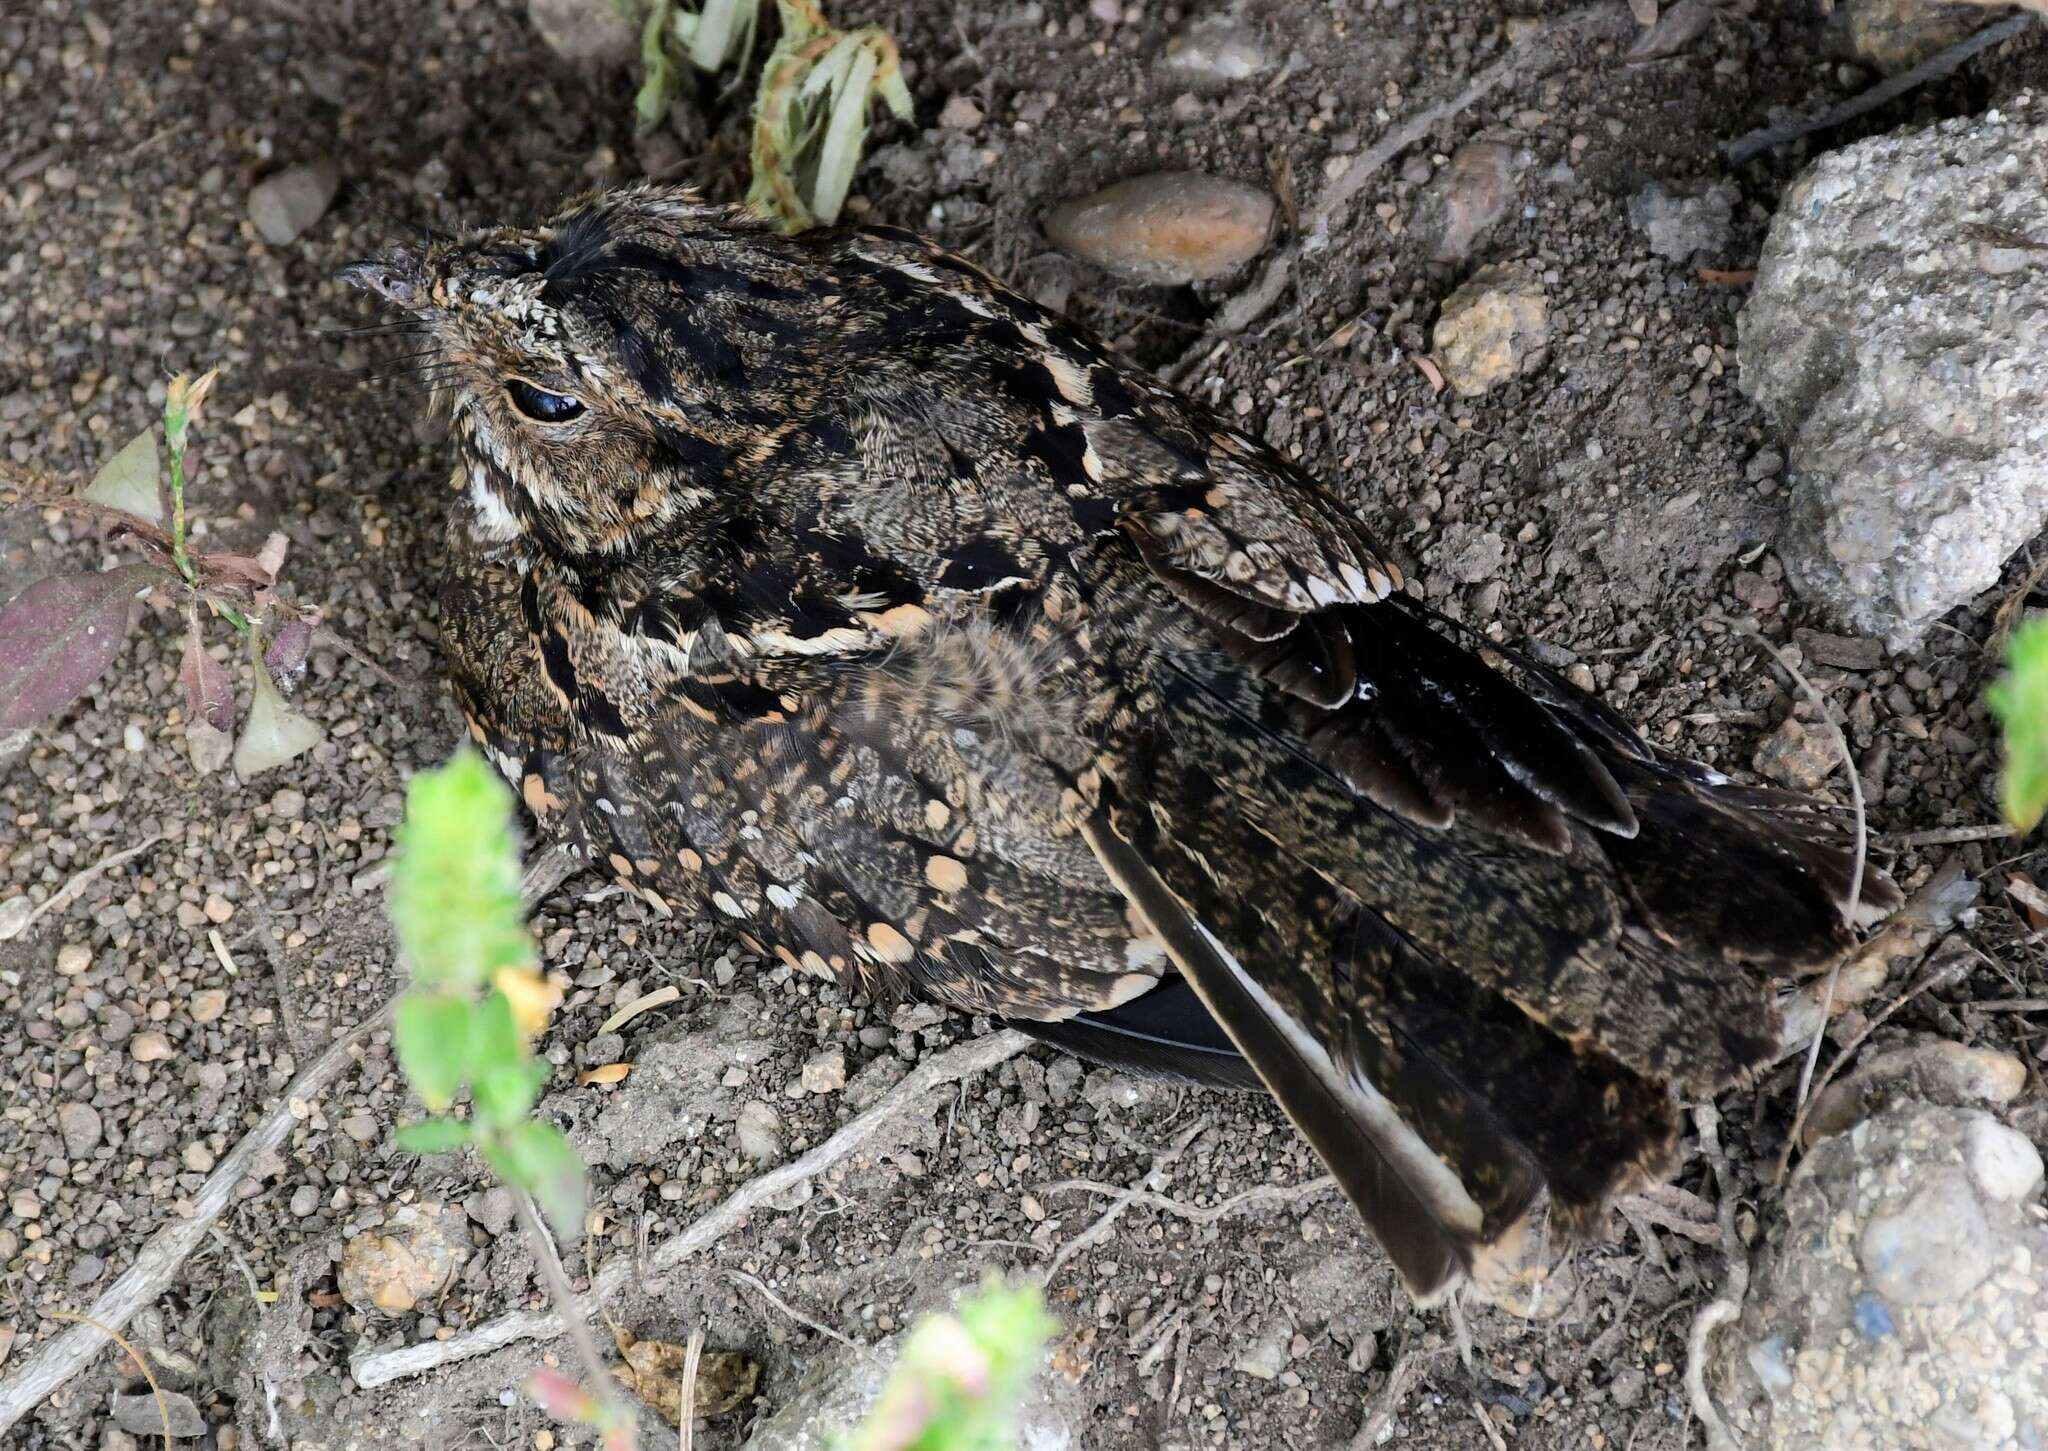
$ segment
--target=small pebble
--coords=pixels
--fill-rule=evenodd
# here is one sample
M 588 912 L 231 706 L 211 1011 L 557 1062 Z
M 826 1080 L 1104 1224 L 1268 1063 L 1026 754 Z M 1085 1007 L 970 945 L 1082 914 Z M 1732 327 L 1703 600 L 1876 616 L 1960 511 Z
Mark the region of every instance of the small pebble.
M 1461 396 L 1474 397 L 1534 369 L 1546 355 L 1549 339 L 1549 308 L 1547 294 L 1531 273 L 1521 267 L 1491 266 L 1482 269 L 1444 300 L 1433 334 L 1434 348 L 1448 380 Z
M 1790 717 L 1756 750 L 1752 763 L 1758 773 L 1778 783 L 1803 792 L 1811 792 L 1827 781 L 1839 762 L 1837 749 L 1830 733 Z
M 836 1047 L 824 1050 L 814 1055 L 802 1065 L 800 1082 L 804 1091 L 813 1094 L 825 1094 L 842 1090 L 848 1081 L 844 1051 Z
M 172 1058 L 174 1050 L 164 1033 L 154 1031 L 146 1031 L 135 1035 L 129 1046 L 130 1055 L 139 1063 L 152 1063 Z
M 156 1392 L 150 1389 L 111 1395 L 109 1402 L 109 1418 L 123 1431 L 161 1443 L 168 1422 L 169 1435 L 174 1439 L 204 1438 L 208 1430 L 204 1416 L 190 1397 L 180 1392 L 165 1388 L 160 1402 Z
M 971 131 L 980 127 L 984 120 L 984 114 L 980 106 L 971 98 L 960 94 L 956 94 L 949 97 L 939 114 L 939 126 L 950 130 Z
M 228 994 L 222 989 L 204 989 L 193 993 L 189 1006 L 190 1015 L 195 1023 L 205 1024 L 218 1020 L 225 1012 L 228 1000 Z
M 272 246 L 285 246 L 294 241 L 324 214 L 338 190 L 339 174 L 333 161 L 321 160 L 309 164 L 289 167 L 257 184 L 249 194 L 248 214 L 259 235 Z
M 74 976 L 84 973 L 92 964 L 92 954 L 88 948 L 79 944 L 67 944 L 59 948 L 54 966 L 58 974 L 64 976 Z
M 756 1162 L 772 1162 L 780 1159 L 784 1154 L 783 1126 L 780 1114 L 765 1101 L 754 1099 L 741 1106 L 737 1116 L 736 1130 L 739 1147 L 743 1155 Z
M 1261 253 L 1271 239 L 1277 208 L 1272 195 L 1247 183 L 1195 172 L 1164 172 L 1121 181 L 1087 197 L 1060 203 L 1045 219 L 1046 237 L 1066 253 L 1138 283 L 1177 285 L 1229 275 Z
M 99 1145 L 103 1136 L 103 1124 L 99 1112 L 90 1104 L 75 1102 L 60 1106 L 57 1116 L 59 1130 L 65 1144 L 67 1156 L 74 1160 L 84 1159 Z

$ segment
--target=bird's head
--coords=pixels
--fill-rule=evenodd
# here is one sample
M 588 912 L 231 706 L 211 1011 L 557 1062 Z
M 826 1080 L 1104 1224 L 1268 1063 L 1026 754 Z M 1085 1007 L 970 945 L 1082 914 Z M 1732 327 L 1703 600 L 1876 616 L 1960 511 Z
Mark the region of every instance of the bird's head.
M 529 537 L 570 556 L 626 553 L 643 535 L 710 505 L 792 414 L 825 288 L 785 242 L 732 210 L 706 204 L 685 188 L 641 187 L 585 198 L 531 231 L 494 227 L 387 253 L 345 269 L 341 276 L 403 310 L 428 345 L 421 373 L 449 405 L 480 529 L 495 538 Z

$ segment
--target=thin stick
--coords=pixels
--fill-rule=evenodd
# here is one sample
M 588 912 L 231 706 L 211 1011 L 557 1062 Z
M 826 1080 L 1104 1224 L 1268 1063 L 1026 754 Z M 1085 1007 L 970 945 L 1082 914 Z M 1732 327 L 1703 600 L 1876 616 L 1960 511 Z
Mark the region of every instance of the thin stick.
M 693 1451 L 696 1389 L 698 1370 L 705 1341 L 704 1328 L 694 1327 L 687 1342 L 679 1394 L 678 1415 L 678 1451 Z
M 1051 1194 L 1073 1191 L 1086 1191 L 1111 1195 L 1127 1196 L 1130 1204 L 1151 1208 L 1199 1223 L 1213 1222 L 1255 1205 L 1272 1204 L 1290 1204 L 1318 1196 L 1335 1188 L 1336 1180 L 1326 1175 L 1294 1186 L 1262 1186 L 1247 1190 L 1212 1206 L 1194 1206 L 1158 1193 L 1125 1188 L 1093 1180 L 1066 1180 L 1048 1186 L 1044 1193 Z
M 1178 1160 L 1192 1141 L 1213 1124 L 1213 1117 L 1206 1115 L 1183 1132 L 1165 1149 L 1156 1154 L 1141 1183 L 1131 1185 L 1120 1191 L 1114 1203 L 1087 1229 L 1064 1244 L 1040 1277 L 1040 1284 L 1049 1285 L 1066 1263 L 1076 1254 L 1100 1240 L 1141 1193 L 1156 1189 L 1173 1163 Z
M 1981 841 L 2008 839 L 2016 834 L 2009 825 L 1997 824 L 1943 828 L 1901 833 L 1879 833 L 1875 839 L 1879 845 L 1902 849 L 1963 844 Z
M 1495 1451 L 1507 1451 L 1506 1443 L 1499 1430 L 1478 1399 L 1474 1397 L 1469 1400 L 1470 1408 Z
M 1974 949 L 1965 948 L 1951 960 L 1931 970 L 1922 981 L 1902 993 L 1871 1019 L 1840 1048 L 1820 1079 L 1817 1091 L 1824 1091 L 1845 1064 L 1871 1035 L 1908 1003 L 1930 989 L 1954 983 L 1978 961 L 1978 955 Z M 1774 1171 L 1773 1184 L 1781 1182 L 1789 1164 L 1790 1156 L 1802 1137 L 1811 1104 L 1802 1104 L 1794 1119 Z
M 1979 52 L 2023 32 L 2036 18 L 2024 13 L 1986 27 L 1906 71 L 1882 81 L 1852 99 L 1815 116 L 1753 131 L 1722 146 L 1729 165 L 1740 165 L 1765 152 L 1805 136 L 1843 124 L 1881 106 L 1921 84 L 1944 77 Z
M 756 1211 L 798 1183 L 822 1173 L 850 1155 L 896 1119 L 925 1104 L 939 1087 L 975 1076 L 1028 1049 L 1034 1040 L 1019 1031 L 1006 1030 L 962 1043 L 918 1065 L 884 1097 L 803 1156 L 752 1179 L 716 1207 L 655 1249 L 640 1266 L 625 1258 L 609 1262 L 593 1279 L 590 1292 L 577 1303 L 598 1304 L 624 1287 L 639 1267 L 651 1274 L 661 1274 L 722 1240 Z M 551 1339 L 563 1333 L 564 1323 L 556 1312 L 512 1311 L 459 1336 L 356 1357 L 350 1371 L 360 1388 L 369 1389 L 530 1339 Z
M 1868 845 L 1866 811 L 1859 771 L 1847 738 L 1822 695 L 1805 676 L 1778 648 L 1753 628 L 1736 630 L 1772 657 L 1812 700 L 1834 739 L 1848 782 L 1854 809 L 1854 860 L 1847 902 L 1842 914 L 1853 927 L 1859 905 Z M 1841 969 L 1839 957 L 1830 967 L 1816 1029 L 1801 1073 L 1795 1101 L 1797 1112 L 1803 1114 L 1825 1034 Z
M 282 1145 L 296 1121 L 290 1104 L 319 1101 L 342 1075 L 356 1065 L 353 1050 L 375 1029 L 389 1022 L 391 1003 L 377 1014 L 341 1036 L 292 1082 L 279 1102 L 218 1164 L 194 1197 L 188 1216 L 173 1219 L 151 1236 L 132 1265 L 91 1305 L 89 1322 L 119 1330 L 141 1309 L 156 1300 L 177 1276 L 179 1269 L 234 1199 L 236 1186 L 251 1173 L 254 1160 Z M 46 1341 L 18 1372 L 0 1385 L 0 1436 L 89 1362 L 102 1344 L 92 1328 L 82 1325 Z
M 865 1356 L 873 1355 L 870 1347 L 806 1315 L 790 1306 L 760 1278 L 744 1271 L 728 1269 L 723 1272 L 727 1277 L 752 1288 L 785 1316 L 818 1333 Z
M 291 1083 L 284 1094 L 218 1164 L 194 1198 L 189 1216 L 173 1220 L 150 1238 L 129 1268 L 93 1303 L 91 1320 L 117 1330 L 163 1293 L 233 1199 L 235 1190 L 256 1159 L 279 1148 L 297 1121 L 292 1105 L 319 1101 L 357 1061 L 355 1050 L 366 1037 L 389 1022 L 397 1000 L 393 997 L 368 1019 L 343 1033 Z M 0 1436 L 91 1361 L 100 1344 L 84 1326 L 48 1340 L 14 1376 L 0 1383 Z M 522 901 L 527 910 L 581 868 L 571 853 L 552 849 L 531 863 L 521 881 Z M 116 862 L 111 857 L 96 871 Z
M 51 1318 L 78 1323 L 99 1331 L 124 1351 L 137 1367 L 150 1388 L 160 1416 L 165 1451 L 172 1451 L 173 1438 L 167 1401 L 163 1390 L 148 1362 L 131 1343 L 116 1331 L 87 1316 L 61 1310 L 45 1311 Z
M 128 861 L 164 839 L 163 833 L 154 833 L 138 844 L 113 853 L 77 873 L 45 901 L 33 908 L 20 921 L 0 921 L 0 941 L 10 940 L 24 933 L 46 914 L 64 909 L 95 879 L 107 871 Z
M 1727 1273 L 1720 1296 L 1700 1309 L 1689 1328 L 1687 1362 L 1683 1378 L 1691 1409 L 1705 1428 L 1710 1451 L 1742 1451 L 1742 1446 L 1721 1415 L 1705 1385 L 1705 1370 L 1709 1340 L 1716 1330 L 1739 1317 L 1747 1292 L 1750 1268 L 1734 1224 L 1737 1195 L 1718 1137 L 1719 1114 L 1711 1103 L 1701 1103 L 1692 1109 L 1703 1155 L 1712 1167 L 1717 1187 L 1720 1240 Z
M 1404 1349 L 1395 1362 L 1373 1412 L 1362 1425 L 1349 1444 L 1349 1451 L 1373 1451 L 1397 1415 L 1400 1402 L 1417 1370 L 1424 1361 L 1442 1354 L 1442 1350 Z

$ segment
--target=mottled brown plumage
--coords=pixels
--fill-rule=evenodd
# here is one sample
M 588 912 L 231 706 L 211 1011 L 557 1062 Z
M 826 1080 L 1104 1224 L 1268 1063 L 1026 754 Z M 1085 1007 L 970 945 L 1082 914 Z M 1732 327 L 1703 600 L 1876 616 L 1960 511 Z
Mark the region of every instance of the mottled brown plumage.
M 1115 361 L 1082 331 L 937 248 L 902 232 L 841 230 L 783 239 L 677 190 L 645 188 L 585 200 L 537 230 L 486 231 L 354 269 L 356 278 L 412 313 L 435 342 L 459 448 L 444 598 L 445 639 L 472 730 L 545 827 L 573 839 L 661 912 L 718 912 L 751 941 L 805 971 L 1023 1021 L 1081 1052 L 1219 1081 L 1263 1081 L 1322 1154 L 1419 1295 L 1482 1265 L 1544 1196 L 1577 1228 L 1624 1186 L 1670 1167 L 1674 1093 L 1738 1081 L 1776 1048 L 1768 977 L 1820 966 L 1845 946 L 1847 865 L 1824 814 L 1653 752 L 1610 712 L 1524 660 L 1492 664 L 1412 599 L 1386 553 L 1318 481 L 1214 413 Z M 1878 878 L 1862 894 L 1873 911 L 1897 899 Z

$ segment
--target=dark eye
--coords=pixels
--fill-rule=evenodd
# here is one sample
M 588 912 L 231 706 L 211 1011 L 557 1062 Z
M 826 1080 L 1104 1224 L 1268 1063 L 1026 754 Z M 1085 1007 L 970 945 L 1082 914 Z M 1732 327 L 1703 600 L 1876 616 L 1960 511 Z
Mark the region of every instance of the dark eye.
M 526 416 L 537 421 L 555 423 L 571 420 L 584 412 L 585 405 L 574 397 L 544 391 L 521 379 L 514 378 L 507 381 L 508 393 L 517 409 Z

